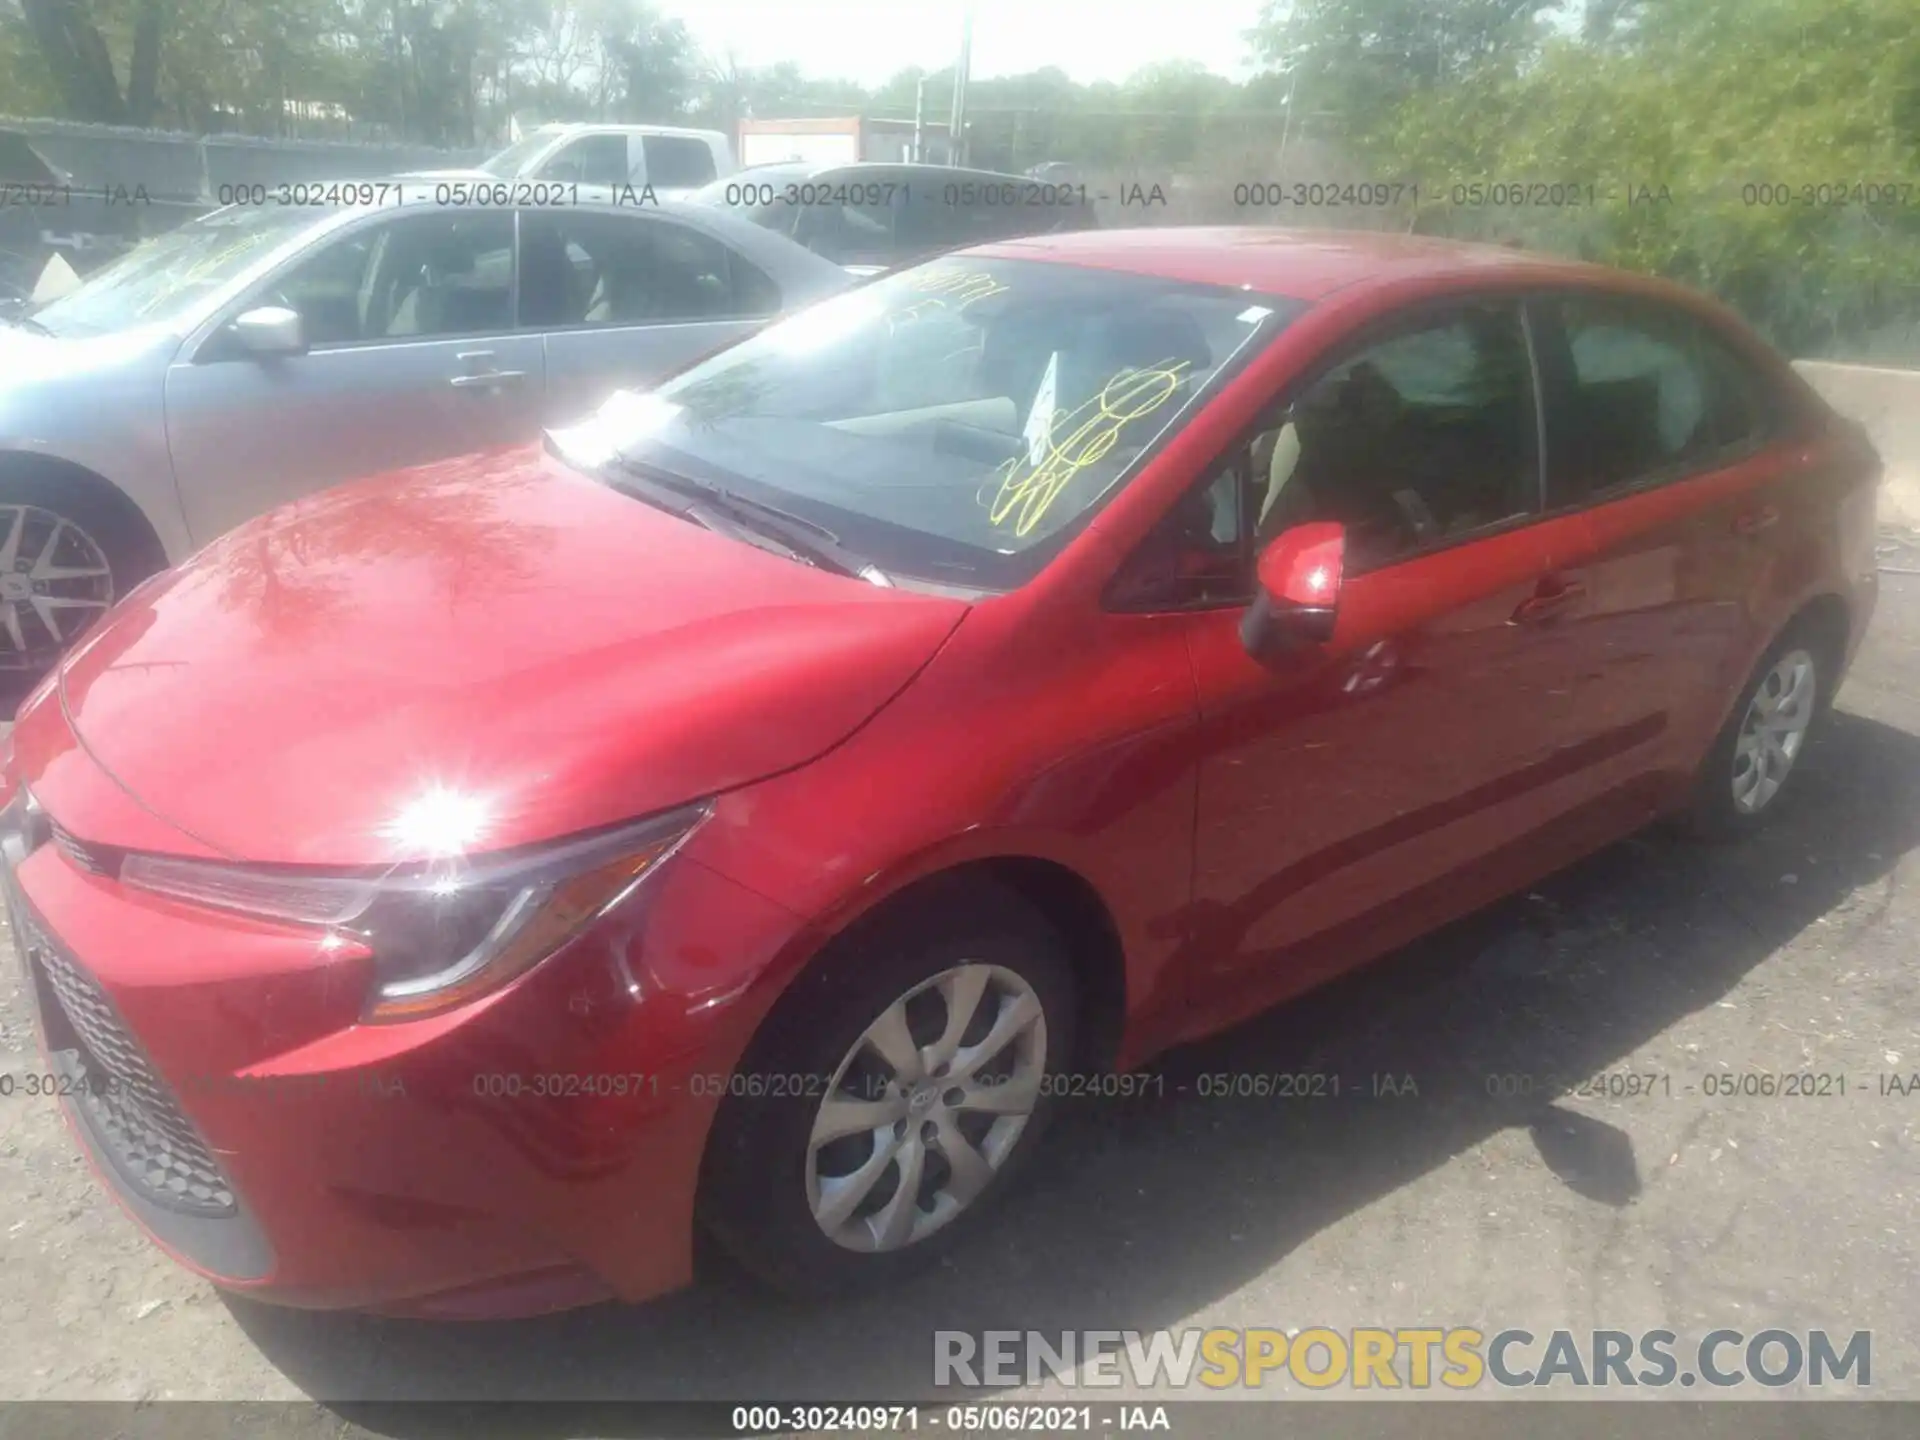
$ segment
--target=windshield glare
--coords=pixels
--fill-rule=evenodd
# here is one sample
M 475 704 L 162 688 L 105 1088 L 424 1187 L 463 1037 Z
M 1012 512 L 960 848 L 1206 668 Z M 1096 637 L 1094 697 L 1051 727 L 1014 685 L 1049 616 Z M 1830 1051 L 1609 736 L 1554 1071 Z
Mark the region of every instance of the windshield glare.
M 33 310 L 33 318 L 56 335 L 95 335 L 167 322 L 242 274 L 248 267 L 314 225 L 320 213 L 311 208 L 297 209 L 228 207 L 147 240 L 87 277 L 76 289 Z
M 988 590 L 1023 584 L 1205 390 L 1264 345 L 1299 311 L 1299 303 L 1233 288 L 1195 285 L 1063 264 L 956 256 L 900 272 L 802 312 L 691 368 L 647 396 L 617 395 L 594 419 L 570 432 L 574 456 L 612 456 L 741 493 L 822 525 L 888 573 Z

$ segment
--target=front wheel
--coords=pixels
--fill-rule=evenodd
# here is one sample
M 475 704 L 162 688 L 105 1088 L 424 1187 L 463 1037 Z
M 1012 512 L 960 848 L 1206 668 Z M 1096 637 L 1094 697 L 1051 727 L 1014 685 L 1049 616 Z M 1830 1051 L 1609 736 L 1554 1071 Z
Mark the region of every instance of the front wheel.
M 1821 712 L 1829 685 L 1819 647 L 1799 628 L 1780 638 L 1761 660 L 1697 777 L 1691 828 L 1709 838 L 1732 838 L 1756 828 L 1773 815 L 1790 780 L 1797 772 L 1812 726 Z
M 1000 1193 L 1040 1140 L 1074 1041 L 1073 982 L 1061 940 L 1018 896 L 996 890 L 909 908 L 822 955 L 778 1007 L 738 1073 L 718 1116 L 704 1184 L 706 1219 L 726 1249 L 750 1271 L 790 1294 L 823 1294 L 867 1287 L 924 1262 L 957 1241 Z
M 0 674 L 38 678 L 119 599 L 160 566 L 160 558 L 115 515 L 83 490 L 35 475 L 0 479 Z

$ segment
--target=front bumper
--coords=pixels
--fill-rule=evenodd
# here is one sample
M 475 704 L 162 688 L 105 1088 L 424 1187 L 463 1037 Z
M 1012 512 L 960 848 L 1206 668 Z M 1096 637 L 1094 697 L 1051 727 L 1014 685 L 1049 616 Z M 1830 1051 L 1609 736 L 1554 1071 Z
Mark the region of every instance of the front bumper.
M 755 983 L 795 935 L 794 917 L 682 855 L 661 868 L 629 901 L 520 981 L 457 1012 L 403 1024 L 364 1025 L 358 1018 L 368 979 L 364 953 L 325 950 L 314 932 L 199 909 L 134 890 L 86 867 L 86 847 L 8 839 L 3 887 L 49 1067 L 63 1077 L 65 1116 L 103 1184 L 162 1247 L 221 1286 L 290 1305 L 460 1317 L 524 1315 L 604 1298 L 640 1300 L 690 1280 L 699 1158 L 721 1094 L 765 1004 Z

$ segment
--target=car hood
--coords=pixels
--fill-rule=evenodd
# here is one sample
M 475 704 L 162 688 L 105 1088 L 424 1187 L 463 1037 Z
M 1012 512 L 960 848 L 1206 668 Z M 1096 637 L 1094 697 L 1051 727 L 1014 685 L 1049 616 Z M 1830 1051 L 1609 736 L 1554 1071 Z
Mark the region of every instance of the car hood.
M 573 472 L 535 447 L 454 460 L 329 491 L 249 522 L 183 566 L 138 588 L 65 662 L 62 707 L 83 748 L 145 807 L 212 850 L 252 862 L 367 866 L 416 859 L 395 826 L 410 805 L 447 804 L 469 819 L 472 850 L 502 849 L 637 817 L 795 767 L 835 746 L 905 687 L 966 614 L 966 604 L 843 578 L 704 530 Z
M 49 336 L 0 320 L 0 394 L 40 387 L 50 381 L 115 368 L 153 353 L 161 345 L 178 345 L 177 334 L 163 326 L 144 326 L 93 336 Z

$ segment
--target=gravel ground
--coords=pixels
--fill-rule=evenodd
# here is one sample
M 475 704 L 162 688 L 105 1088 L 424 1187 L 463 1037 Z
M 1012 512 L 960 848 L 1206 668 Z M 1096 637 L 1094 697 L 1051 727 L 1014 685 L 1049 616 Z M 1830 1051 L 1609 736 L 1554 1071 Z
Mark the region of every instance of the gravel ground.
M 1875 1395 L 1920 1397 L 1920 1300 L 1911 1214 L 1920 1195 L 1920 1095 L 1882 1095 L 1878 1076 L 1920 1073 L 1920 575 L 1920 549 L 1889 543 L 1882 610 L 1830 728 L 1809 752 L 1797 802 L 1771 831 L 1736 849 L 1694 848 L 1657 832 L 1633 840 L 1319 995 L 1169 1058 L 1160 1097 L 1081 1105 L 996 1228 L 934 1273 L 880 1297 L 809 1312 L 770 1300 L 725 1274 L 666 1301 L 511 1324 L 451 1326 L 282 1311 L 224 1298 L 161 1257 L 92 1183 L 49 1101 L 0 1100 L 0 1399 L 320 1400 L 364 1419 L 359 1402 L 405 1399 L 870 1398 L 919 1392 L 929 1379 L 932 1329 L 1355 1325 L 1610 1328 L 1872 1329 Z M 1285 1069 L 1413 1076 L 1419 1094 L 1322 1102 L 1199 1099 L 1194 1078 L 1209 1071 Z M 1666 1076 L 1655 1095 L 1635 1099 L 1489 1096 L 1487 1077 L 1617 1072 Z M 1847 1074 L 1845 1097 L 1708 1098 L 1702 1076 L 1804 1070 Z M 38 1067 L 11 956 L 0 967 L 0 1066 L 16 1074 Z M 344 1420 L 310 1403 L 273 1413 L 273 1434 L 346 1434 Z

